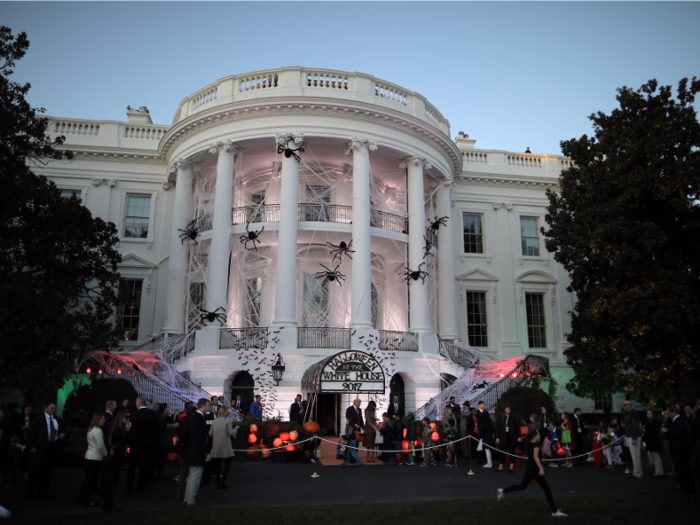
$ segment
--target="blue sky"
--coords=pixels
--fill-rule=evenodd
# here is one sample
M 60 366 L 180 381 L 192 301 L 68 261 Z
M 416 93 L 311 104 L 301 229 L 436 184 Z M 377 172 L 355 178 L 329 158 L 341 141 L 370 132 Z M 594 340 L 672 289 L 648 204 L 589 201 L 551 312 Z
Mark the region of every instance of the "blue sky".
M 31 48 L 15 69 L 14 80 L 33 84 L 28 99 L 54 116 L 125 121 L 125 105 L 148 106 L 155 123 L 169 124 L 180 100 L 202 87 L 227 75 L 292 65 L 364 72 L 423 94 L 451 121 L 453 138 L 461 129 L 477 140 L 477 148 L 523 151 L 528 145 L 533 152 L 560 154 L 560 141 L 591 132 L 588 115 L 597 110 L 609 112 L 616 106 L 615 89 L 623 85 L 637 88 L 651 78 L 673 85 L 686 76 L 700 75 L 700 3 L 511 2 L 353 2 L 234 2 L 73 3 L 1 2 L 0 23 L 28 33 Z

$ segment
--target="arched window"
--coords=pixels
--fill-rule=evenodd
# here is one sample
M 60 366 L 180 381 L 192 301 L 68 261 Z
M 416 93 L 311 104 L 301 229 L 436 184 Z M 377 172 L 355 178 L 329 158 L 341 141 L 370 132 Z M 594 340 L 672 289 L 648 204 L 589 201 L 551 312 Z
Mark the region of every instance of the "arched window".
M 442 373 L 440 375 L 441 379 L 440 386 L 441 391 L 445 389 L 456 381 L 456 377 L 450 374 Z
M 406 406 L 405 399 L 405 386 L 404 381 L 400 374 L 396 373 L 392 378 L 390 382 L 390 395 L 389 402 L 393 401 L 394 396 L 398 396 L 400 404 L 405 407 Z

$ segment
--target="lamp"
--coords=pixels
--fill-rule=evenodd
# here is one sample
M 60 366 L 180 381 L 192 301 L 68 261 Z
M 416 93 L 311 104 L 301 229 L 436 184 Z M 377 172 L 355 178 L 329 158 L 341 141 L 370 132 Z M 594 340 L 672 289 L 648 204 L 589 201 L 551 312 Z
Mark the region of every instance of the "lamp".
M 276 383 L 276 386 L 278 386 L 283 377 L 285 369 L 285 365 L 281 356 L 278 352 L 275 362 L 271 366 L 271 368 L 273 379 Z

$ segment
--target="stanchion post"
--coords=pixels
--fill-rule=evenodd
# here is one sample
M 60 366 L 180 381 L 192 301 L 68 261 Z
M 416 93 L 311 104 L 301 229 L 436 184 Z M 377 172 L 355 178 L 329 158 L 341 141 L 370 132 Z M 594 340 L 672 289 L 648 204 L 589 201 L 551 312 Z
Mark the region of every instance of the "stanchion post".
M 314 434 L 314 473 L 309 477 L 316 478 L 321 477 L 317 473 L 317 464 L 318 460 L 317 451 L 318 441 L 317 436 L 318 435 Z M 317 425 L 317 395 L 319 394 L 315 394 L 314 400 L 315 404 L 315 421 Z
M 471 442 L 469 441 L 469 453 L 470 451 L 469 458 L 469 464 L 470 468 L 468 473 L 466 474 L 470 476 L 476 475 L 474 471 L 473 473 L 472 466 L 472 455 Z M 468 440 L 472 439 L 472 436 L 468 436 Z

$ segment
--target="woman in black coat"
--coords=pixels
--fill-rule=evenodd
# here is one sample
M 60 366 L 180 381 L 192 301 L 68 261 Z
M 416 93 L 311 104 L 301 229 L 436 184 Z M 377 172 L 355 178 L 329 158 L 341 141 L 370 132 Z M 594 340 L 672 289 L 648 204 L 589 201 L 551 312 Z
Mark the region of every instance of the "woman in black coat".
M 661 439 L 661 423 L 651 410 L 646 411 L 647 421 L 643 437 L 643 442 L 645 443 L 650 462 L 654 467 L 655 471 L 653 477 L 660 477 L 664 476 L 663 467 L 660 455 L 663 449 L 663 445 Z
M 104 495 L 102 506 L 102 511 L 122 511 L 114 506 L 114 499 L 117 485 L 121 469 L 125 456 L 127 448 L 127 435 L 131 428 L 129 413 L 124 410 L 117 412 L 112 430 L 109 436 L 109 454 L 105 462 L 103 474 L 105 480 Z

